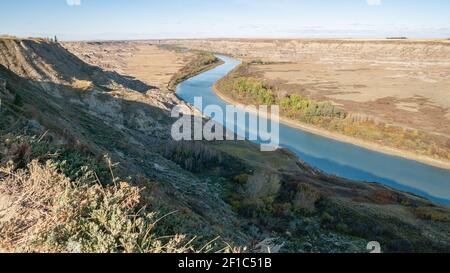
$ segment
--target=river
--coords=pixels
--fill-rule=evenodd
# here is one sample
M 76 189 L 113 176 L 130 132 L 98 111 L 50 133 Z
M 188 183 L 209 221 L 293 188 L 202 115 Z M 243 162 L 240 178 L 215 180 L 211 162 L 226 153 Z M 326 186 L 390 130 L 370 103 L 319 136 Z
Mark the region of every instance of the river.
M 382 183 L 399 190 L 411 192 L 441 204 L 450 205 L 450 170 L 442 169 L 410 160 L 373 151 L 350 144 L 323 137 L 280 123 L 280 146 L 288 149 L 295 153 L 304 161 L 313 166 L 318 168 L 327 173 L 355 180 Z M 215 82 L 223 77 L 241 63 L 237 60 L 226 56 L 216 55 L 226 63 L 211 70 L 203 73 L 179 84 L 177 88 L 177 95 L 190 104 L 194 105 L 194 97 L 203 97 L 203 107 L 210 105 L 218 105 L 225 109 L 226 103 L 214 93 L 212 88 Z M 225 121 L 226 126 L 230 121 Z

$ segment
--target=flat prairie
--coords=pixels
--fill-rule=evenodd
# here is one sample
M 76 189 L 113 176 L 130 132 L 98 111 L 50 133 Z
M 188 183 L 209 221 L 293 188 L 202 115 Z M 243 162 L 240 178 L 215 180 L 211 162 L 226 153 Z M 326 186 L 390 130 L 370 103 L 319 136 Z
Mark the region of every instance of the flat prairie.
M 63 44 L 67 49 L 82 59 L 86 62 L 99 67 L 133 77 L 142 81 L 149 85 L 162 90 L 166 89 L 173 75 L 188 63 L 193 54 L 186 52 L 181 53 L 170 50 L 161 49 L 153 42 L 137 42 L 125 41 L 123 42 L 69 42 Z

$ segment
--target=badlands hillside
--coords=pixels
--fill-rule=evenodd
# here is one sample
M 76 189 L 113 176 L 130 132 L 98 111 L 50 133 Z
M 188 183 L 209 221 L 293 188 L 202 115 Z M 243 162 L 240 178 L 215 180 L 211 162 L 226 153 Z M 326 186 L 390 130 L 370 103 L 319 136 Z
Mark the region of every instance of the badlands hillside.
M 172 123 L 169 113 L 173 106 L 182 103 L 169 89 L 170 83 L 213 66 L 210 54 L 195 51 L 189 52 L 142 42 L 92 43 L 73 43 L 64 45 L 41 39 L 2 38 L 0 42 L 0 164 L 0 251 L 11 252 L 209 252 L 213 251 L 294 252 L 365 252 L 368 241 L 380 241 L 385 252 L 441 252 L 450 250 L 450 209 L 411 194 L 397 191 L 376 183 L 363 183 L 326 175 L 312 168 L 287 151 L 281 150 L 271 153 L 261 153 L 256 146 L 246 142 L 180 143 L 172 141 L 169 134 Z

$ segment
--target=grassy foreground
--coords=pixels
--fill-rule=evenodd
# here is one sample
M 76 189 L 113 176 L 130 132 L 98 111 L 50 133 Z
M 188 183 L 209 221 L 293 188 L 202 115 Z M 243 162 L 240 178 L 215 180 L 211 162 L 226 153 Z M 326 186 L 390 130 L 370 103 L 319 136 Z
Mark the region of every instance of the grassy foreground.
M 180 234 L 162 234 L 167 227 L 164 218 L 177 218 L 171 213 L 163 215 L 159 210 L 149 210 L 143 202 L 143 195 L 148 193 L 145 188 L 131 185 L 128 181 L 117 179 L 114 174 L 114 166 L 108 158 L 101 160 L 61 147 L 53 147 L 44 139 L 26 136 L 14 136 L 10 134 L 2 136 L 0 176 L 0 200 L 9 202 L 6 208 L 2 208 L 0 215 L 0 252 L 26 252 L 65 253 L 69 252 L 106 253 L 171 253 L 208 252 L 213 250 L 214 242 L 201 246 L 195 242 L 195 238 Z M 225 252 L 231 249 L 227 247 L 215 251 Z

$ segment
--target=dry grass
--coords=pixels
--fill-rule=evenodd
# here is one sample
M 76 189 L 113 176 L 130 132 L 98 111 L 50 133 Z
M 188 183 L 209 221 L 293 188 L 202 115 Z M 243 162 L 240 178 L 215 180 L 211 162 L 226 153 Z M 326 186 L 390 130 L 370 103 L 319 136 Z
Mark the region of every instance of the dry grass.
M 446 223 L 450 222 L 450 215 L 445 211 L 434 208 L 420 207 L 422 208 L 417 208 L 413 211 L 416 216 L 420 219 L 438 222 L 442 222 Z
M 93 83 L 91 81 L 79 80 L 75 79 L 73 83 L 72 82 L 72 87 L 76 89 L 85 90 L 91 89 L 93 87 Z
M 321 196 L 319 191 L 313 188 L 307 184 L 301 184 L 298 186 L 298 190 L 293 200 L 293 204 L 295 209 L 304 211 L 307 213 L 312 213 L 314 212 L 316 208 L 316 204 L 319 200 Z
M 140 199 L 140 190 L 124 182 L 118 183 L 113 186 L 104 187 L 95 181 L 95 174 L 87 171 L 83 178 L 75 182 L 71 182 L 67 177 L 57 172 L 55 165 L 51 161 L 42 166 L 36 161 L 32 161 L 25 170 L 13 170 L 11 165 L 1 168 L 0 196 L 9 203 L 0 214 L 0 250 L 7 252 L 77 252 L 114 253 L 118 252 L 133 253 L 137 252 L 154 253 L 175 253 L 196 252 L 190 241 L 182 235 L 159 237 L 153 233 L 153 228 L 162 218 L 158 218 L 155 213 L 147 213 L 145 209 L 139 209 Z M 207 246 L 199 251 L 206 251 Z
M 111 43 L 70 42 L 63 44 L 69 51 L 88 63 L 109 70 L 134 77 L 150 85 L 162 90 L 166 89 L 173 75 L 185 66 L 194 56 L 190 53 L 186 52 L 182 53 L 161 49 L 158 46 L 143 42 Z

